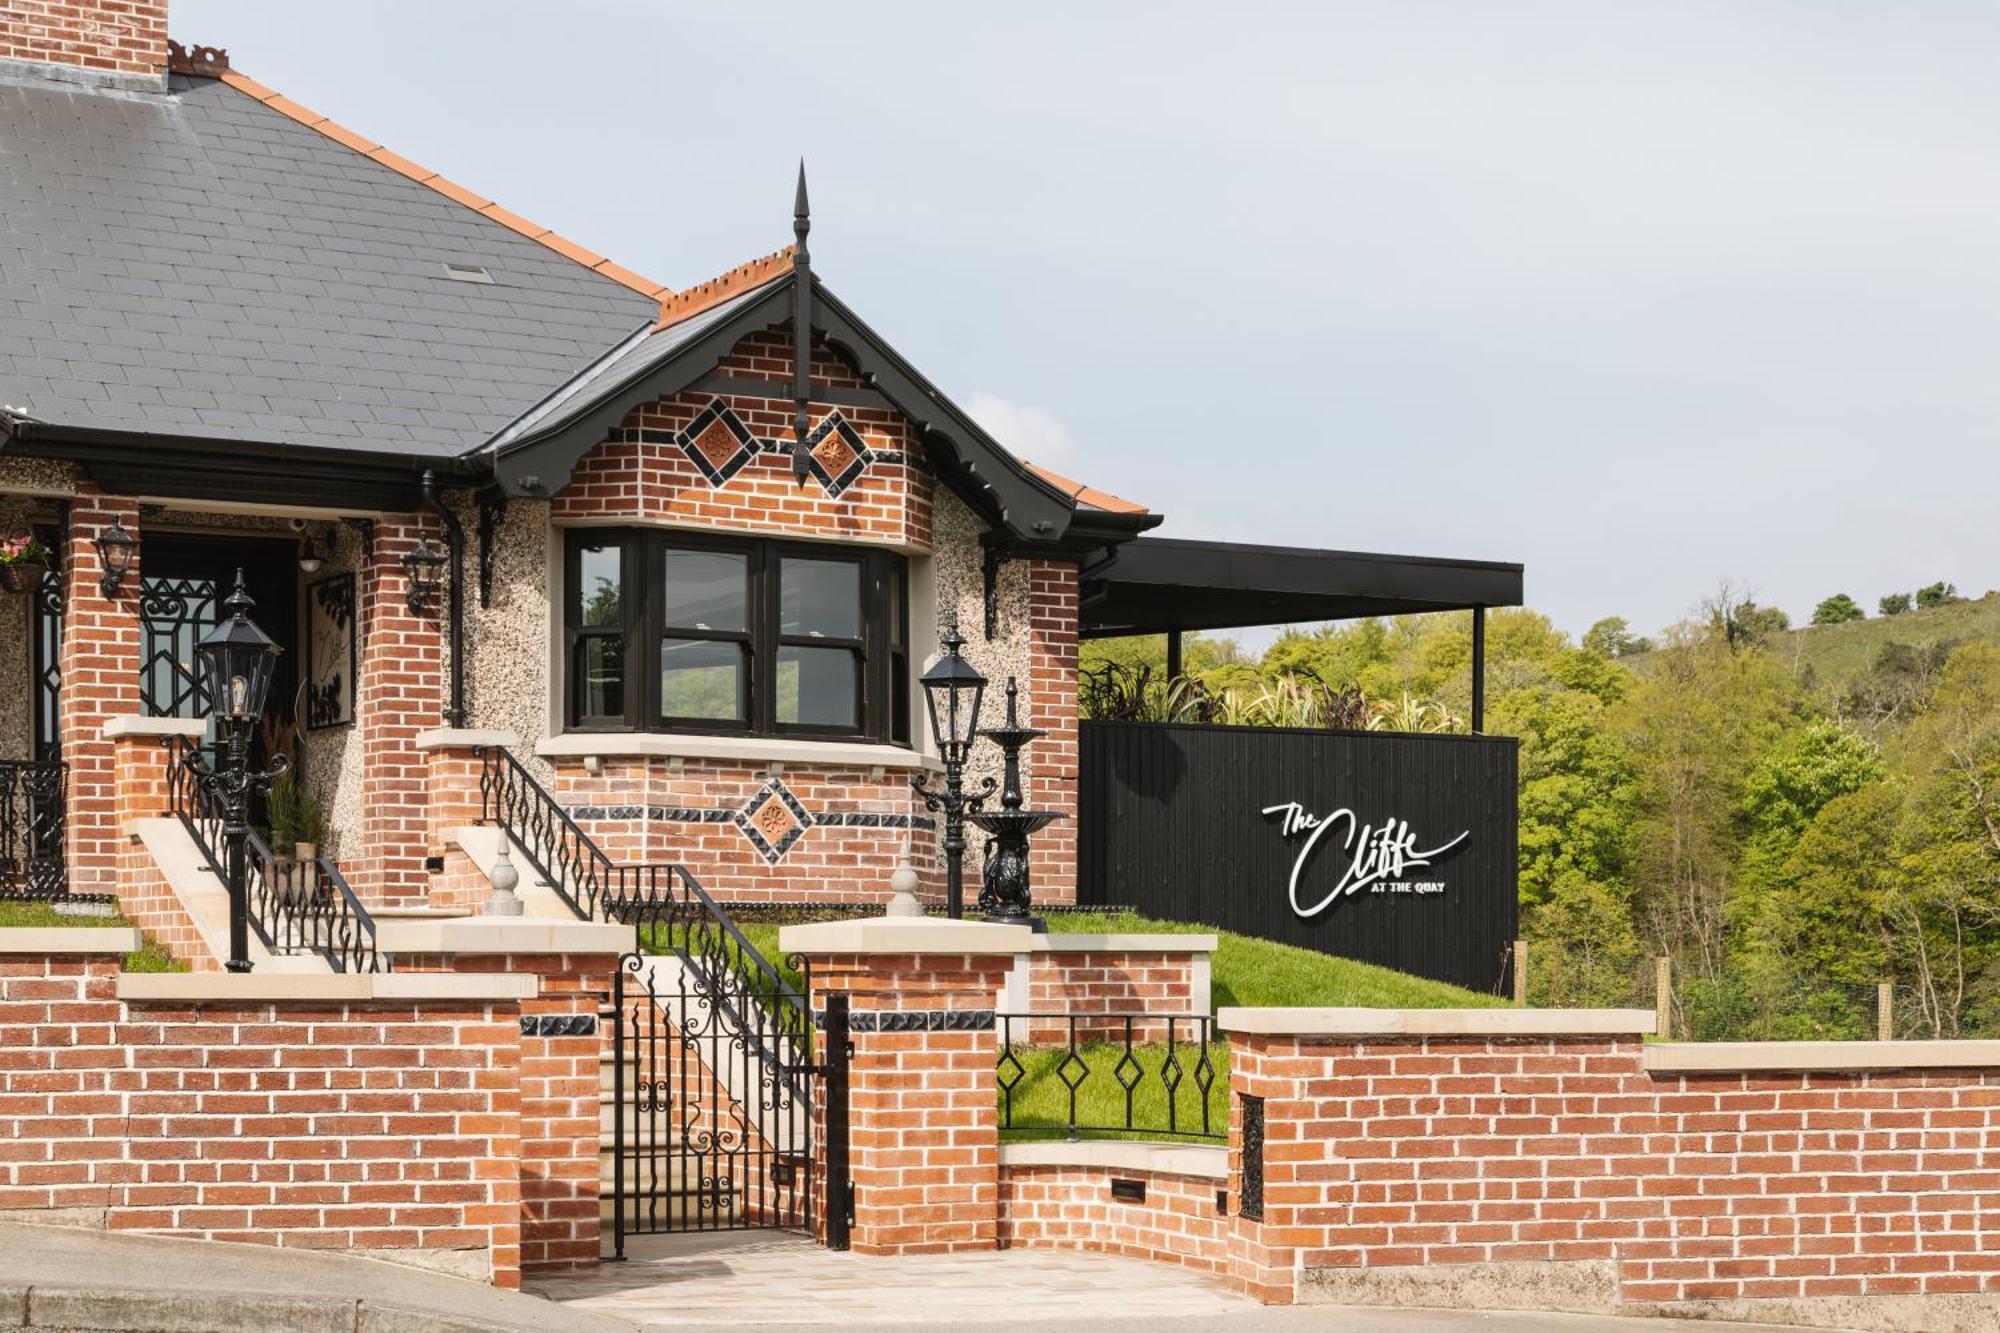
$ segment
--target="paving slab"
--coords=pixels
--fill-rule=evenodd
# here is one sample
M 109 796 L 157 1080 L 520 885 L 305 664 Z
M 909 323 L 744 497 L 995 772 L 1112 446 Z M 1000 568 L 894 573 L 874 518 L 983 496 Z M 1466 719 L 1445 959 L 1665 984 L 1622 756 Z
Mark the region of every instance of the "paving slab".
M 748 1232 L 634 1239 L 623 1264 L 607 1264 L 595 1275 L 535 1280 L 530 1289 L 566 1307 L 615 1316 L 647 1331 L 722 1326 L 754 1328 L 760 1333 L 824 1333 L 828 1328 L 954 1333 L 1181 1333 L 1592 1333 L 1748 1333 L 1763 1326 L 1602 1316 L 1388 1309 L 1377 1307 L 1263 1307 L 1201 1274 L 1171 1264 L 1109 1255 L 1047 1250 L 1015 1250 L 916 1256 L 865 1256 L 827 1251 L 801 1236 Z
M 326 1251 L 176 1239 L 34 1224 L 0 1223 L 0 1330 L 22 1325 L 16 1311 L 25 1307 L 31 1327 L 49 1329 L 136 1330 L 145 1333 L 324 1333 L 478 1333 L 489 1330 L 511 1333 L 630 1333 L 632 1324 L 579 1309 L 565 1309 L 533 1296 L 496 1289 L 482 1282 L 427 1272 L 384 1261 Z

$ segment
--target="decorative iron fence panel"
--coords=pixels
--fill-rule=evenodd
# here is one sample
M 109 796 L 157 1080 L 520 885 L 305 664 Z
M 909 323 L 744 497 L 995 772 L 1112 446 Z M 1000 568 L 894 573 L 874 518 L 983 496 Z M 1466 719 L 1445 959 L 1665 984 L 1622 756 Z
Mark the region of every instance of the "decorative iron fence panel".
M 1090 721 L 1080 727 L 1078 893 L 1080 904 L 1129 906 L 1156 917 L 1208 925 L 1410 972 L 1489 993 L 1505 993 L 1511 942 L 1517 933 L 1517 745 L 1513 738 Z
M 623 1258 L 628 1236 L 762 1228 L 814 1232 L 823 1225 L 826 1244 L 845 1249 L 849 1214 L 845 1149 L 846 1068 L 845 1005 L 822 1043 L 823 1063 L 815 1060 L 815 1029 L 789 1022 L 783 996 L 741 971 L 697 966 L 677 954 L 630 954 L 621 959 L 612 992 L 612 1190 L 610 1204 L 614 1255 Z M 815 1096 L 824 1092 L 823 1117 L 815 1117 Z
M 0 896 L 53 900 L 67 896 L 68 882 L 65 849 L 67 766 L 60 762 L 0 761 Z
M 1014 1138 L 1110 1136 L 1223 1141 L 1227 1135 L 1227 1054 L 1208 1016 L 1068 1012 L 998 1014 L 999 1048 L 996 1070 L 1002 1134 Z

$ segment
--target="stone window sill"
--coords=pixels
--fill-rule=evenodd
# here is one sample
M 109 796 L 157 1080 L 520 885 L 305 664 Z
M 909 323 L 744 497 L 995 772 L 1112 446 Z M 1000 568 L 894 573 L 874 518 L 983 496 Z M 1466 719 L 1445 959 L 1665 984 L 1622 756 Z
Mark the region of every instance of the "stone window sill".
M 935 757 L 901 746 L 867 742 L 622 732 L 575 732 L 543 739 L 535 749 L 545 759 L 601 760 L 638 757 L 678 760 L 737 760 L 769 765 L 940 771 L 943 766 Z

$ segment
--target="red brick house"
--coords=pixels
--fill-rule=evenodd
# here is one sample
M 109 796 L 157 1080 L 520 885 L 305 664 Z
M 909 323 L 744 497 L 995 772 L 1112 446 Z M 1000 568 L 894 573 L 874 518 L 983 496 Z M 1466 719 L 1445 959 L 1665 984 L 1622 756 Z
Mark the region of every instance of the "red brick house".
M 1078 635 L 1518 601 L 1519 567 L 1454 566 L 1465 586 L 1337 596 L 1330 567 L 1307 560 L 1283 587 L 1205 575 L 1259 549 L 1159 543 L 1173 586 L 1118 561 L 1161 516 L 1015 458 L 873 330 L 810 266 L 803 177 L 791 246 L 684 290 L 660 285 L 506 210 L 233 70 L 223 51 L 168 42 L 165 0 L 0 0 L 0 493 L 0 534 L 39 536 L 51 570 L 37 591 L 0 597 L 0 733 L 14 874 L 108 893 L 130 844 L 112 797 L 120 737 L 199 736 L 207 706 L 190 651 L 241 568 L 262 624 L 284 647 L 262 750 L 289 754 L 328 814 L 325 847 L 361 904 L 464 906 L 480 884 L 454 831 L 502 807 L 561 833 L 556 858 L 579 854 L 578 830 L 618 864 L 678 862 L 720 900 L 872 901 L 907 858 L 937 892 L 936 826 L 908 782 L 936 764 L 916 683 L 949 617 L 966 628 L 969 655 L 997 683 L 1019 678 L 1027 721 L 1049 733 L 1029 754 L 1031 805 L 1074 814 Z M 1074 896 L 1076 820 L 1068 818 L 1036 839 L 1035 893 L 1057 903 Z

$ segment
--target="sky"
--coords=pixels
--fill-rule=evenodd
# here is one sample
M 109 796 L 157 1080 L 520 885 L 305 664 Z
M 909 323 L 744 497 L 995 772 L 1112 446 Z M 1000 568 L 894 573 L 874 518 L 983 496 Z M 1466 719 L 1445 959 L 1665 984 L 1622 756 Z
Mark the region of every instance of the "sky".
M 1803 622 L 1821 597 L 1844 590 L 1863 602 L 1945 578 L 1973 596 L 1993 586 L 2000 421 L 2000 6 L 1935 2 L 1532 3 L 1527 0 L 1300 4 L 1040 3 L 685 4 L 654 0 L 171 1 L 176 38 L 229 48 L 236 69 L 590 248 L 678 289 L 788 243 L 795 164 L 809 165 L 814 267 L 826 283 L 1015 452 L 1164 512 L 1162 535 L 1523 562 L 1529 602 L 1573 634 L 1614 613 L 1646 633 L 1681 617 L 1726 578 Z

